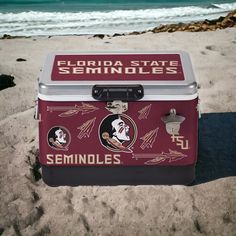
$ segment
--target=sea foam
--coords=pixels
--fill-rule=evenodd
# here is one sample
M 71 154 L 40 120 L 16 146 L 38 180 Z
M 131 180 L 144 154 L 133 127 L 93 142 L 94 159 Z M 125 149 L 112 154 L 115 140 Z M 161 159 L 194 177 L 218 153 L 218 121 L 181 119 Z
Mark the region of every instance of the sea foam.
M 95 34 L 100 33 L 107 34 L 147 30 L 162 24 L 174 23 L 216 18 L 232 10 L 236 9 L 236 3 L 214 4 L 214 6 L 206 8 L 194 6 L 182 7 L 135 10 L 96 11 L 84 12 L 42 12 L 34 11 L 15 13 L 0 13 L 0 35 L 6 34 L 30 36 L 35 35 L 57 35 L 80 34 Z

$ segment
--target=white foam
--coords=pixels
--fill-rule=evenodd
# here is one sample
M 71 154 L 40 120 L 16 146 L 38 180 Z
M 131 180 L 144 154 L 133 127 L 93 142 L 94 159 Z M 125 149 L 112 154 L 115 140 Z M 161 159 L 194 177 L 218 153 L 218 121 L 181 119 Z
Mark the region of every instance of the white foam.
M 0 13 L 0 35 L 6 34 L 17 35 L 46 35 L 69 34 L 80 34 L 113 33 L 145 30 L 161 24 L 183 22 L 206 19 L 212 19 L 220 16 L 226 14 L 228 11 L 236 9 L 236 3 L 227 4 L 214 4 L 218 8 L 203 8 L 194 6 L 186 7 L 165 8 L 157 9 L 133 10 L 100 11 L 86 12 L 38 12 L 34 11 L 17 13 Z

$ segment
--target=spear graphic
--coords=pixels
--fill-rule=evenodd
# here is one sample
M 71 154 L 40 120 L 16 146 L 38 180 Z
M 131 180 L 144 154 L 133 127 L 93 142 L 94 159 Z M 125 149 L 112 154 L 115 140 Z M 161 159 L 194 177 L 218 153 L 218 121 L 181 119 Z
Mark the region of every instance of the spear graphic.
M 79 128 L 80 132 L 77 137 L 80 139 L 83 139 L 81 138 L 85 137 L 89 138 L 90 136 L 90 134 L 92 131 L 95 123 L 96 117 L 92 118 L 94 119 L 89 120 L 81 125 L 81 126 L 77 128 L 78 130 Z
M 156 158 L 153 159 L 145 162 L 145 164 L 150 165 L 155 165 L 160 163 L 166 160 L 167 158 L 167 157 L 166 153 L 162 152 L 162 153 L 157 154 Z
M 146 148 L 152 148 L 154 141 L 155 143 L 156 138 L 159 128 L 155 128 L 157 129 L 152 130 L 147 133 L 142 137 L 139 139 L 143 140 L 143 141 L 140 147 L 144 150 Z
M 79 107 L 76 103 L 75 106 L 49 106 L 47 107 L 47 111 L 51 112 L 56 111 L 66 111 L 62 113 L 57 116 L 64 117 L 69 117 L 78 114 L 80 111 L 82 115 L 87 114 L 99 109 L 99 108 L 96 107 L 90 104 L 82 102 L 82 105 L 80 106 Z
M 162 153 L 157 154 L 156 158 L 153 159 L 146 162 L 145 163 L 145 164 L 150 165 L 155 165 L 160 163 L 168 159 L 169 159 L 169 162 L 176 161 L 181 159 L 185 157 L 186 157 L 188 156 L 180 152 L 171 150 L 172 149 L 169 149 L 169 153 L 162 152 Z

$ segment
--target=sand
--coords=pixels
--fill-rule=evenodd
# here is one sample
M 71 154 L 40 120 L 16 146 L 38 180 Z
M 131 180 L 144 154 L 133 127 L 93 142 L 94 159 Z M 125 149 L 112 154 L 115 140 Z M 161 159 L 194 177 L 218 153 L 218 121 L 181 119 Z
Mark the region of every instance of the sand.
M 72 36 L 40 37 L 4 40 L 0 40 L 0 73 L 14 76 L 16 86 L 0 91 L 0 208 L 0 235 L 47 235 L 176 235 L 236 235 L 236 137 L 235 133 L 236 109 L 236 28 L 211 32 L 201 32 L 195 33 L 185 32 L 133 35 L 101 39 L 90 36 Z M 127 51 L 183 50 L 189 52 L 199 86 L 199 93 L 201 101 L 201 110 L 203 114 L 200 124 L 199 160 L 197 167 L 197 178 L 194 186 L 159 186 L 75 187 L 62 187 L 52 188 L 45 185 L 40 177 L 40 170 L 36 159 L 38 155 L 38 138 L 37 121 L 33 120 L 34 102 L 37 92 L 37 78 L 47 53 L 54 51 Z M 23 58 L 27 61 L 16 61 L 17 58 Z

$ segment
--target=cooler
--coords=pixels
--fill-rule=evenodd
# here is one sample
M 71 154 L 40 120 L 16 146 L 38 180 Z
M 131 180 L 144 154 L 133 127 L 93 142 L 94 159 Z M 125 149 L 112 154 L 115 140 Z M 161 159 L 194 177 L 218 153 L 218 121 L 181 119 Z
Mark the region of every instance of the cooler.
M 42 166 L 42 176 L 45 183 L 51 186 L 67 185 L 71 186 L 84 185 L 118 185 L 163 184 L 189 184 L 194 180 L 197 157 L 198 125 L 198 101 L 197 86 L 188 53 L 176 51 L 174 52 L 99 52 L 51 53 L 47 58 L 39 79 L 38 96 L 38 103 L 36 109 L 36 116 L 39 122 L 39 140 L 40 162 Z

